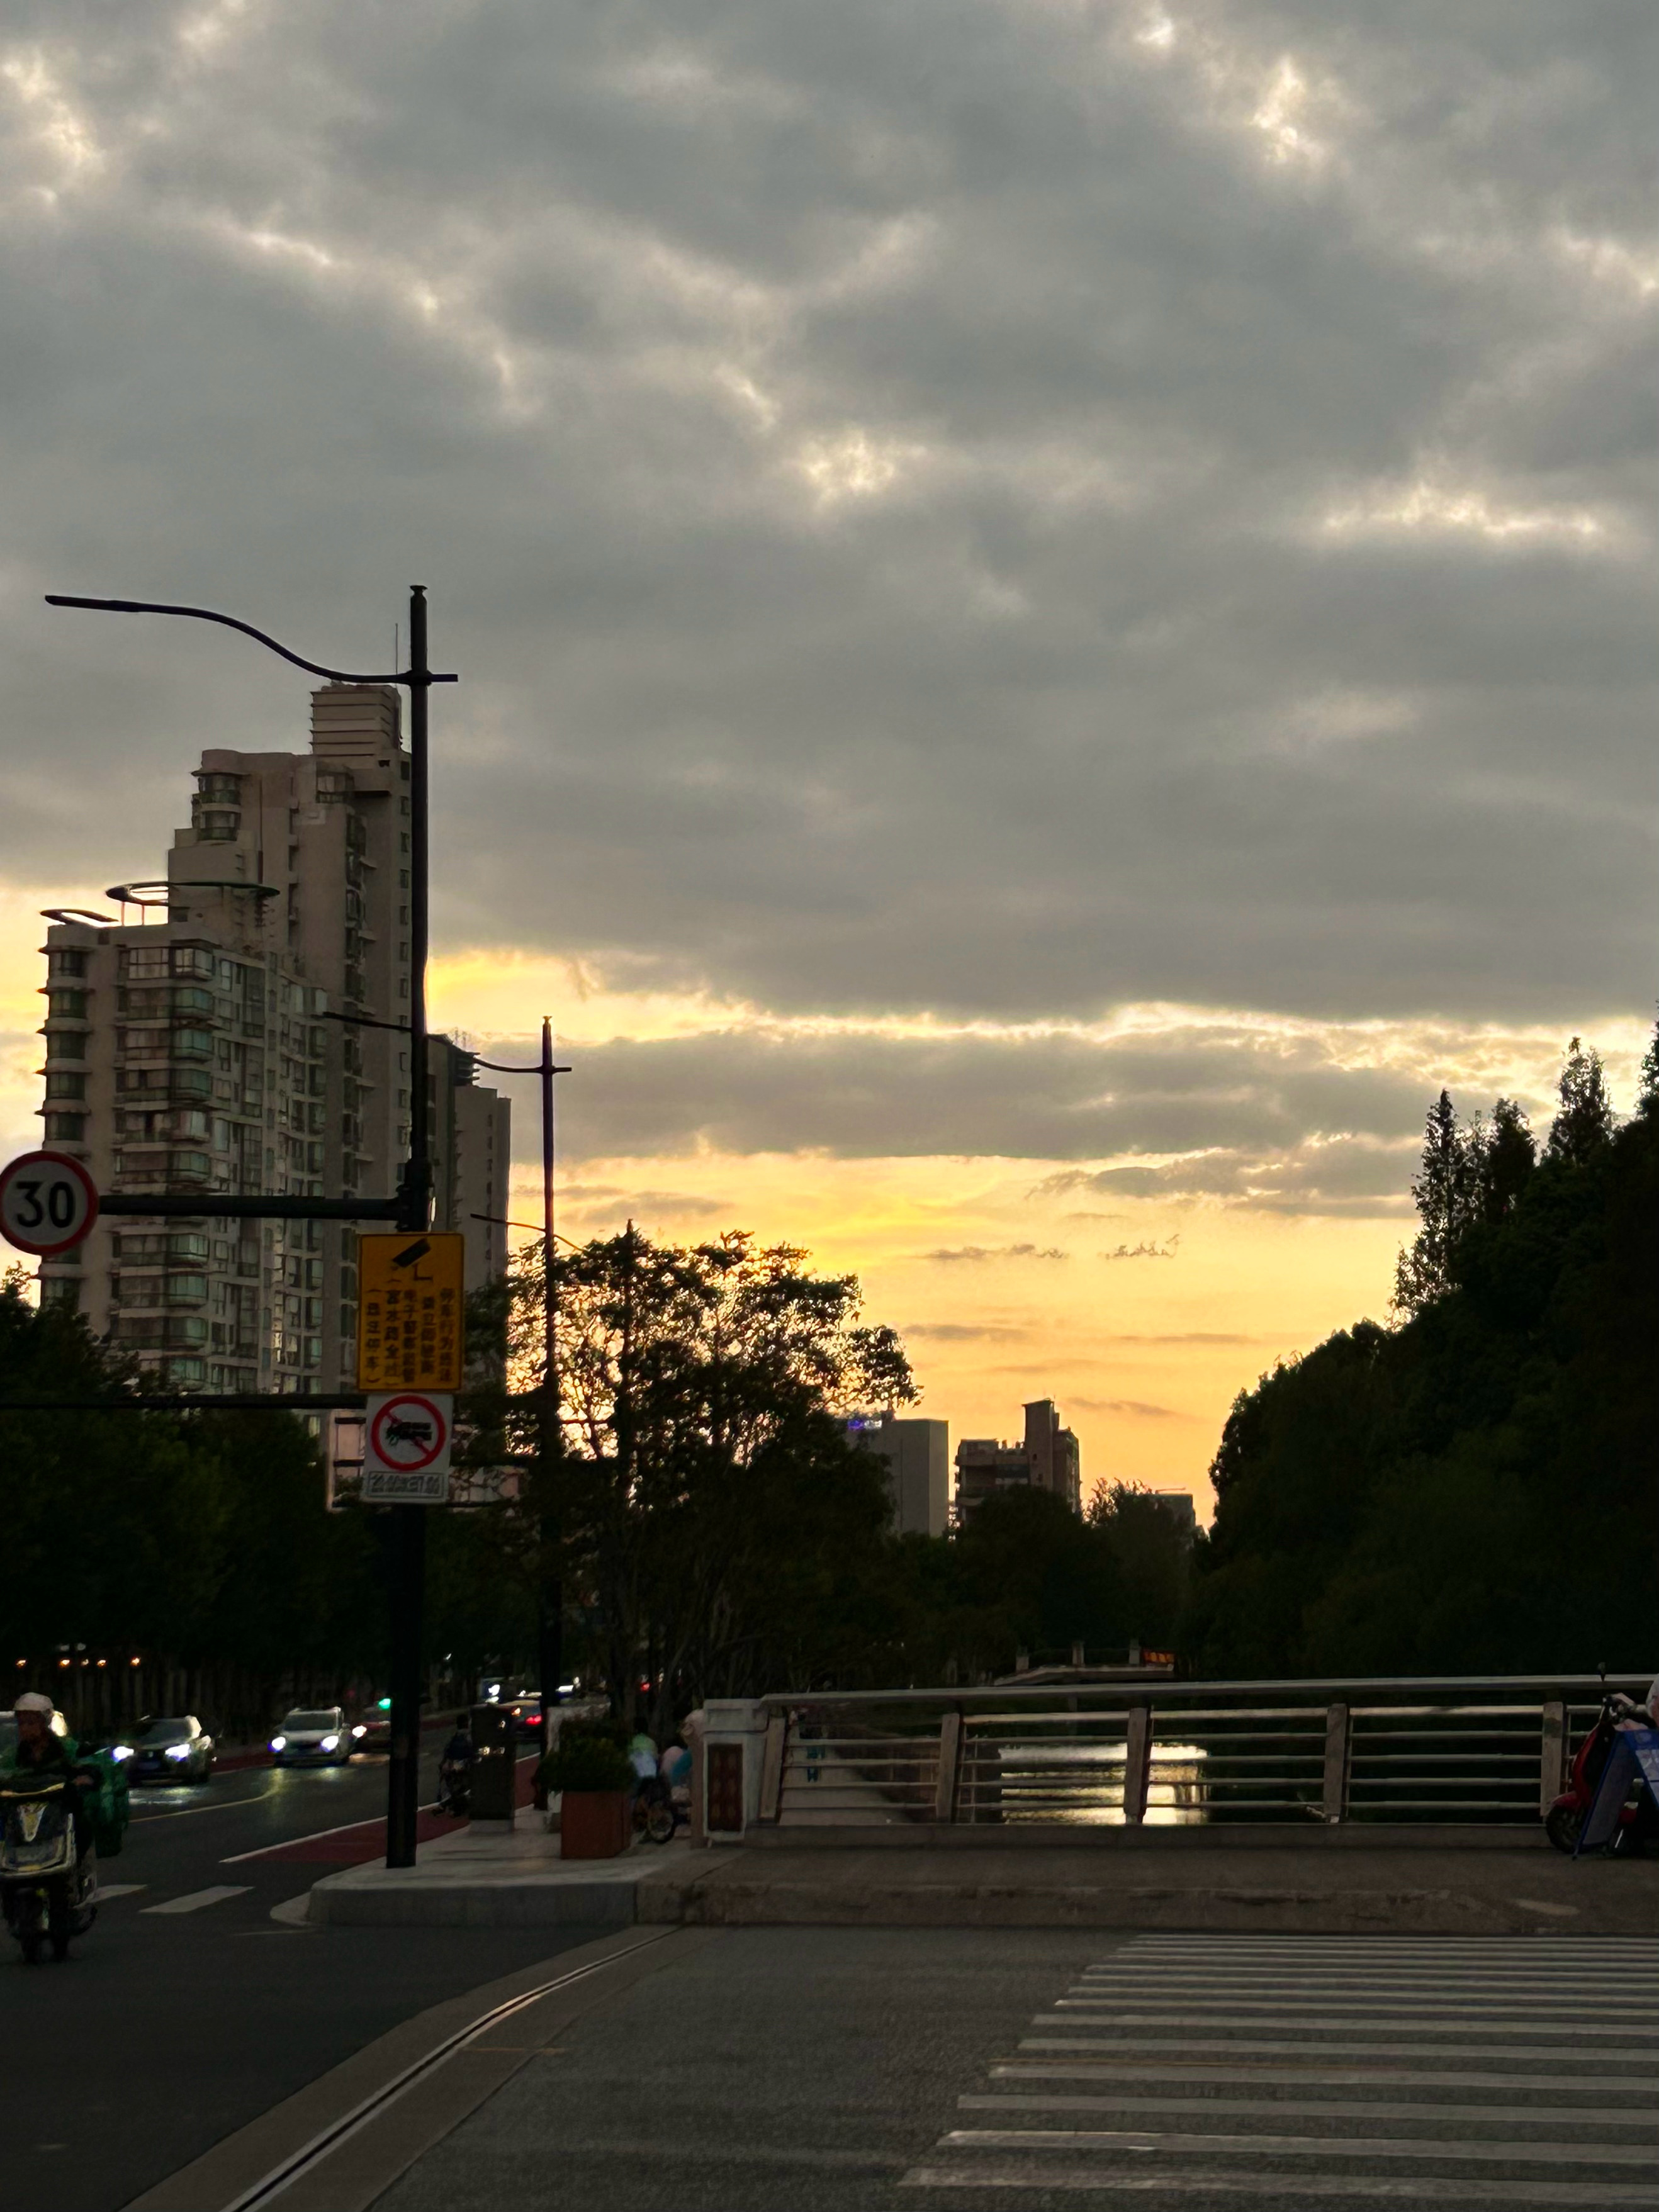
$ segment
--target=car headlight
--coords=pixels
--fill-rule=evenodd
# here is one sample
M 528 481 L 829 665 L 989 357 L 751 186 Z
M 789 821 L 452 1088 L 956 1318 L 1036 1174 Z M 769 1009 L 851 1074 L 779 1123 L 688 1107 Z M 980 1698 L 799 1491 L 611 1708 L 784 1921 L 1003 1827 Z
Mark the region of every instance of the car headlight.
M 287 1738 L 280 1734 L 270 1738 L 270 1747 L 273 1753 L 280 1753 L 287 1747 Z
M 354 1740 L 361 1740 L 367 1735 L 367 1729 L 364 1724 L 355 1724 L 351 1730 L 351 1734 Z
M 321 1737 L 319 1747 L 325 1751 L 331 1751 L 337 1747 L 341 1739 L 337 1734 L 330 1734 Z
M 118 1744 L 111 1747 L 110 1755 L 112 1760 L 118 1763 L 128 1759 L 133 1756 L 133 1747 L 124 1744 Z
M 173 1745 L 166 1747 L 165 1756 L 171 1761 L 183 1761 L 190 1757 L 190 1747 L 184 1745 Z

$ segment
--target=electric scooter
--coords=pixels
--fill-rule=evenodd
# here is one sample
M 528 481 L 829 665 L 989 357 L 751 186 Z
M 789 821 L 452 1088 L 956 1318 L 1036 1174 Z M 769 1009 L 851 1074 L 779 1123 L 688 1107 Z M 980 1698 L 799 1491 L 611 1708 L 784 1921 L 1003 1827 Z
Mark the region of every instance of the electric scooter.
M 95 1849 L 78 1854 L 70 1784 L 60 1775 L 33 1779 L 15 1771 L 0 1782 L 0 1905 L 9 1930 L 20 1946 L 25 1964 L 37 1964 L 47 1942 L 56 1960 L 66 1958 L 71 1940 L 88 1931 L 96 1917 L 97 1870 Z
M 1646 1710 L 1620 1692 L 1605 1693 L 1597 1718 L 1572 1758 L 1567 1790 L 1554 1800 L 1545 1817 L 1546 1833 L 1552 1844 L 1565 1854 L 1573 1855 L 1594 1801 L 1621 1720 L 1648 1720 Z M 1616 1854 L 1639 1848 L 1645 1806 L 1638 1800 L 1621 1807 L 1617 1832 L 1609 1848 Z

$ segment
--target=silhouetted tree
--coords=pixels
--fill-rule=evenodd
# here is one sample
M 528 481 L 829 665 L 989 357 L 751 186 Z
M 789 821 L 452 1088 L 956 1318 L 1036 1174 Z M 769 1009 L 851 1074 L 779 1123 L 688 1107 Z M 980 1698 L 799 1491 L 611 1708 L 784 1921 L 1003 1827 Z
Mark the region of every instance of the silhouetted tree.
M 1601 1060 L 1593 1049 L 1585 1049 L 1577 1036 L 1571 1040 L 1559 1081 L 1559 1109 L 1551 1127 L 1546 1156 L 1575 1167 L 1586 1164 L 1607 1146 L 1613 1131 L 1616 1119 L 1607 1091 Z

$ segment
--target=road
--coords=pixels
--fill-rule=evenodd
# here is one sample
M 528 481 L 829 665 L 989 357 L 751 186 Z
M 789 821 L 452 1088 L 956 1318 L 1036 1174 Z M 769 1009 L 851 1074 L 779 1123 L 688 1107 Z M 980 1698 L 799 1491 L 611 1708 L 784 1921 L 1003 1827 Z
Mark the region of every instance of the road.
M 271 1911 L 349 1856 L 378 1856 L 372 1836 L 337 1832 L 384 1813 L 386 1759 L 356 1759 L 348 1769 L 226 1771 L 200 1787 L 136 1791 L 125 1850 L 101 1869 L 106 1898 L 95 1928 L 65 1965 L 23 1968 L 13 1945 L 0 1937 L 0 2014 L 6 2026 L 1 2094 L 10 2197 L 66 2212 L 112 2211 L 392 2026 L 436 2002 L 562 1948 L 559 1932 L 424 1931 L 416 1942 L 398 1930 L 307 1930 L 272 1921 Z M 436 1749 L 423 1761 L 423 1802 L 433 1796 Z
M 1168 2212 L 1241 2212 L 1382 2201 L 1401 2212 L 1534 2206 L 1659 2207 L 1659 1940 L 1106 1936 L 1089 1932 L 759 1928 L 668 1936 L 659 1968 L 570 2027 L 553 2023 L 512 2077 L 374 2201 L 376 2212 L 1039 2212 L 1092 2201 Z

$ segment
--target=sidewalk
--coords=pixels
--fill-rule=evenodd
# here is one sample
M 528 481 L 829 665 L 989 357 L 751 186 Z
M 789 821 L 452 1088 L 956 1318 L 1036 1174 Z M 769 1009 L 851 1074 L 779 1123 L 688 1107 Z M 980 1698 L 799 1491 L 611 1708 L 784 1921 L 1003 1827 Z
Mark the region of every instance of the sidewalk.
M 425 1847 L 414 1870 L 363 1865 L 328 1877 L 311 1891 L 309 1919 L 322 1925 L 625 1926 L 631 1924 L 1023 1927 L 1316 1934 L 1650 1934 L 1659 1923 L 1659 1862 L 1571 1861 L 1534 1847 L 1409 1850 L 1370 1845 L 1330 1851 L 1285 1844 L 1143 1845 L 1131 1855 L 1086 1846 L 1015 1852 L 993 1847 L 938 1853 L 861 1847 L 636 1845 L 617 1860 L 566 1863 L 534 1814 L 513 1832 L 465 1830 Z
M 534 1811 L 522 1814 L 514 1830 L 470 1826 L 421 1847 L 414 1869 L 389 1869 L 383 1862 L 351 1868 L 323 1879 L 311 1892 L 308 1918 L 313 1925 L 356 1925 L 534 1927 L 574 1924 L 604 1928 L 679 1919 L 678 1910 L 640 1907 L 639 1892 L 665 1883 L 674 1896 L 697 1868 L 742 1856 L 739 1851 L 696 1851 L 684 1841 L 661 1846 L 639 1842 L 617 1859 L 563 1862 L 558 1842 Z

